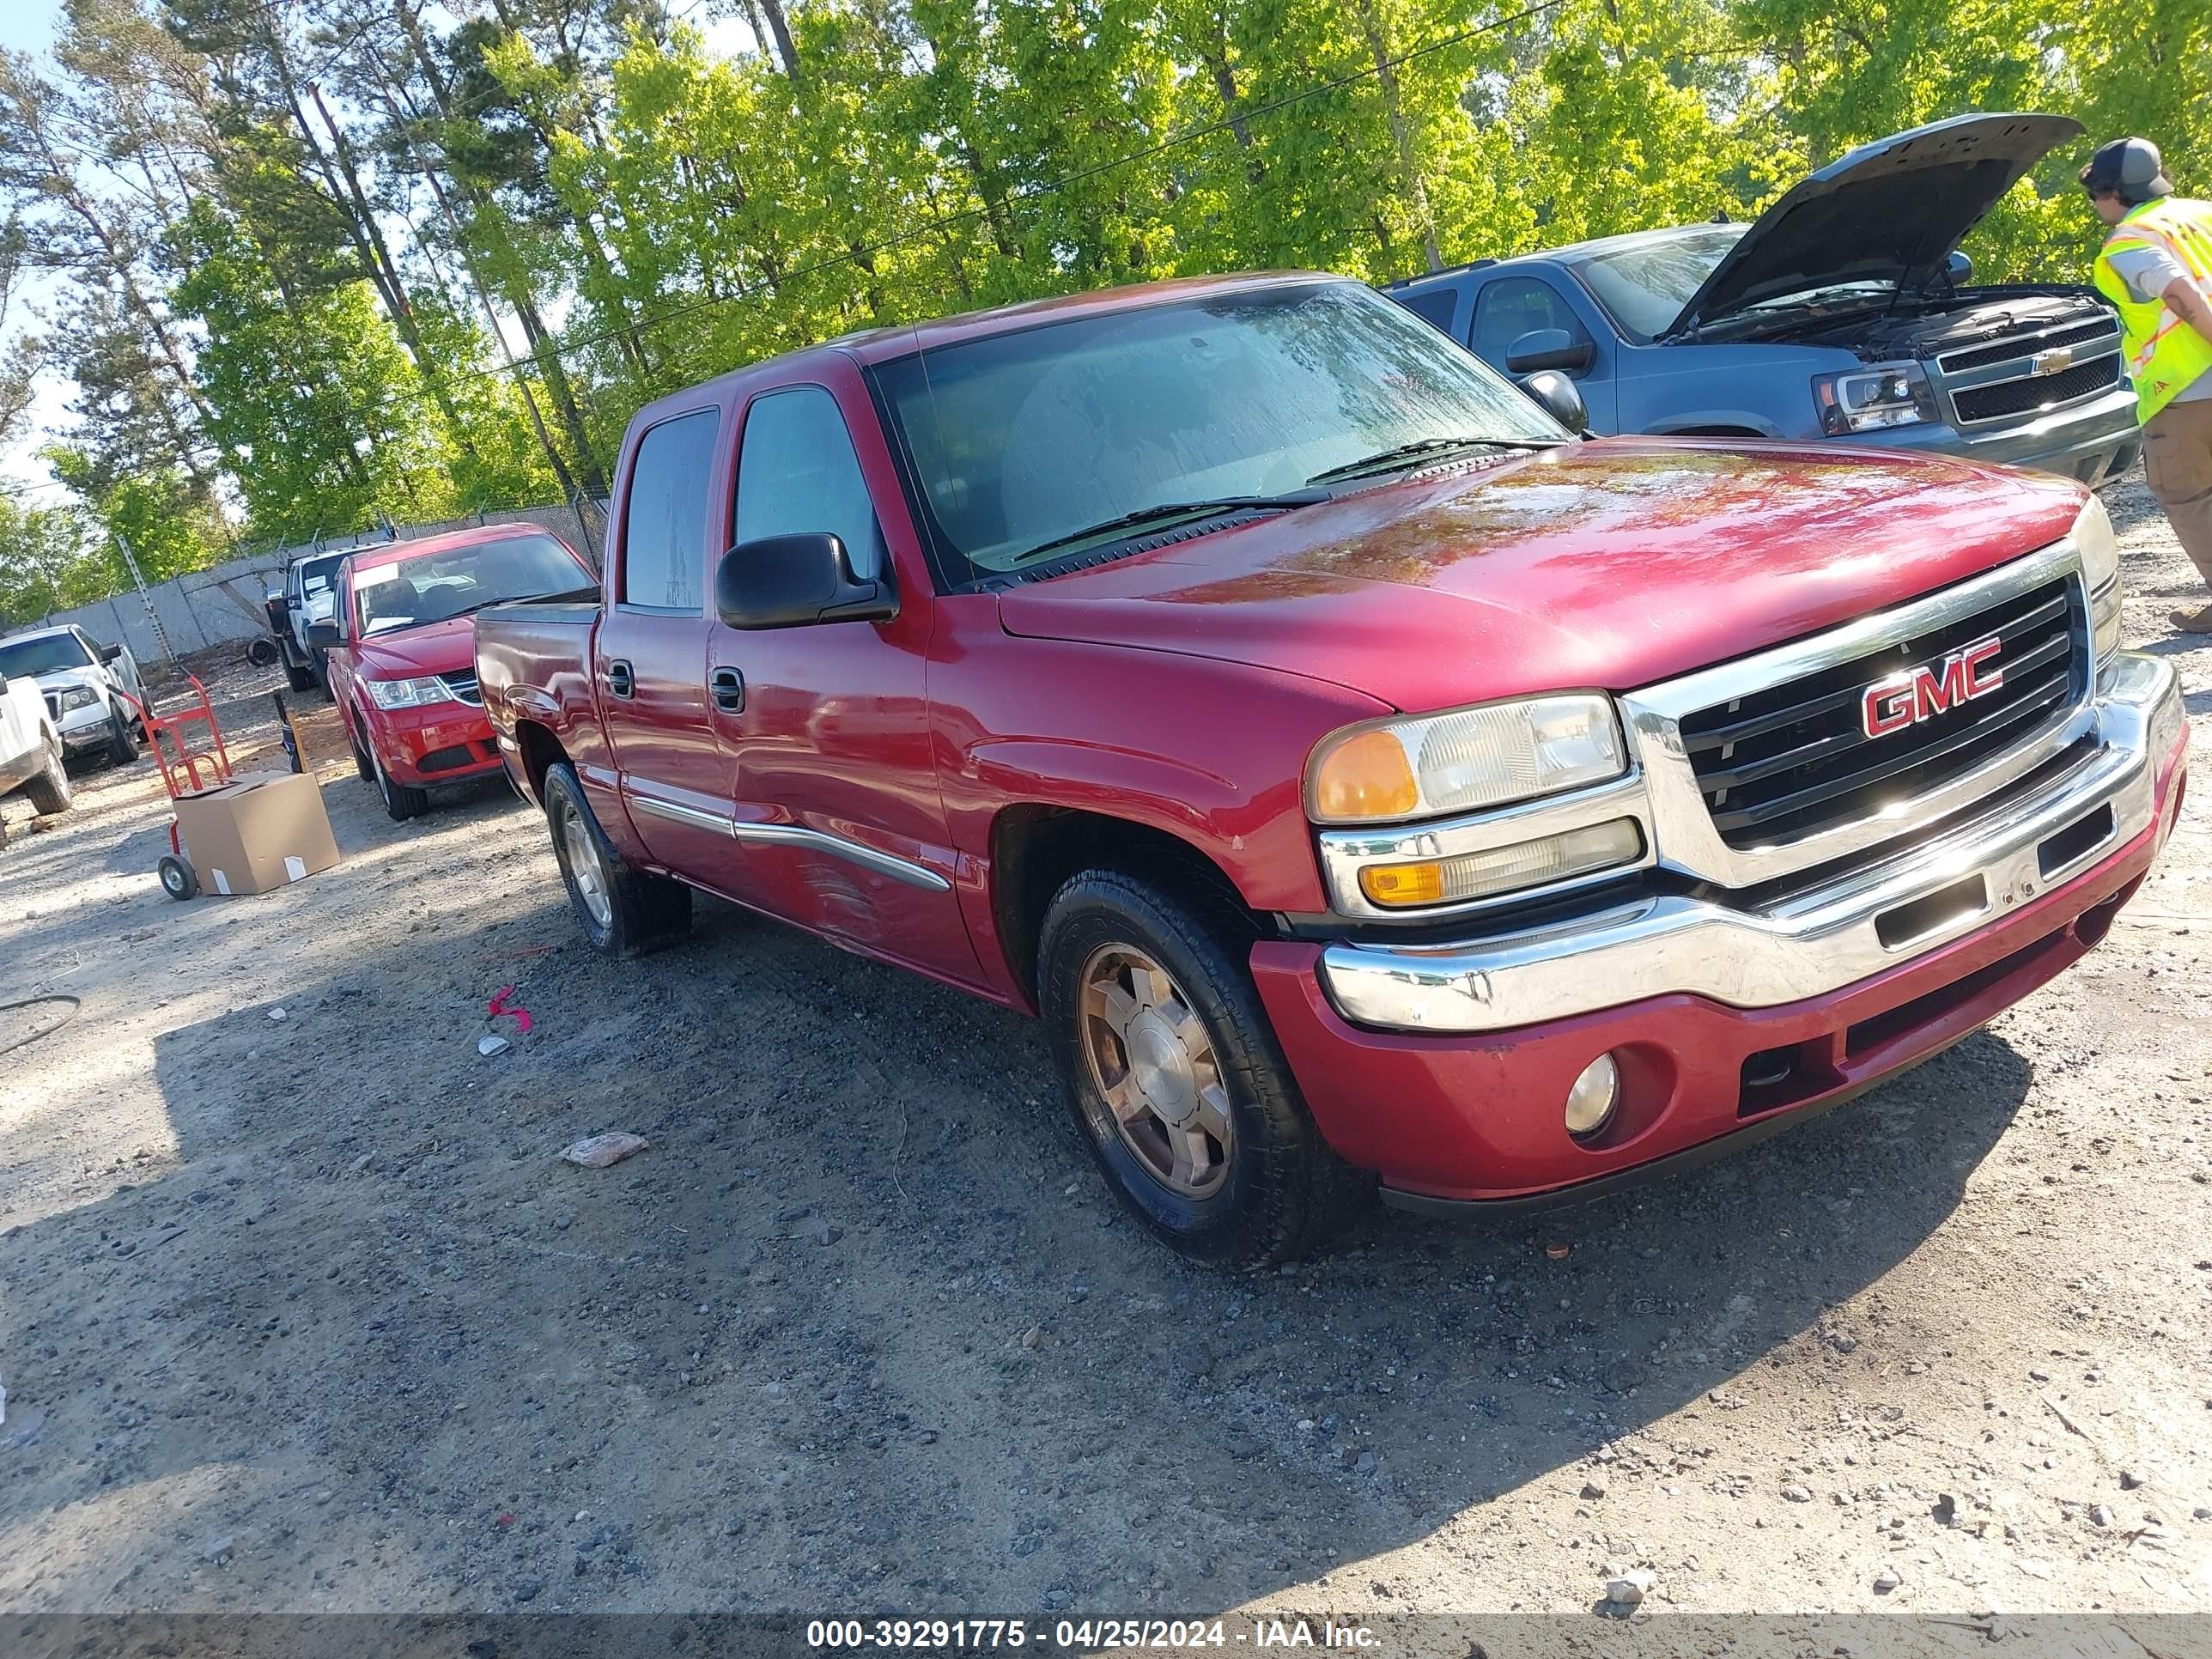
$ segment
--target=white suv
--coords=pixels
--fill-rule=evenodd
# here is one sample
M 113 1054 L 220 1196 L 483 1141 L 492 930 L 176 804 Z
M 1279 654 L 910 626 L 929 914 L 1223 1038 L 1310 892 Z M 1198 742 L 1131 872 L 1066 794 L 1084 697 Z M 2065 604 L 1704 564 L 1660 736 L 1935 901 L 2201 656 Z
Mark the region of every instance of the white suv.
M 143 729 L 136 700 L 143 696 L 139 668 L 127 646 L 100 647 L 80 628 L 70 624 L 29 632 L 0 640 L 0 674 L 35 682 L 52 725 L 69 756 L 100 750 L 119 765 L 137 759 Z

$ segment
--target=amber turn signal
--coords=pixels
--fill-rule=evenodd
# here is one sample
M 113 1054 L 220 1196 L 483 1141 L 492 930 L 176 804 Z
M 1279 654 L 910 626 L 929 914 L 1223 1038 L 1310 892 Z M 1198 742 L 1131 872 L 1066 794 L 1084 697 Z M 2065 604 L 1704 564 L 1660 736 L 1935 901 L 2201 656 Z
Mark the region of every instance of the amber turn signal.
M 1419 785 L 1401 740 L 1390 731 L 1375 728 L 1331 748 L 1321 762 L 1314 782 L 1314 805 L 1320 816 L 1329 821 L 1355 821 L 1402 817 L 1416 811 L 1420 799 Z
M 1439 902 L 1444 896 L 1444 871 L 1440 862 L 1430 860 L 1406 864 L 1369 866 L 1360 870 L 1358 880 L 1363 891 L 1370 902 L 1387 908 L 1401 908 Z

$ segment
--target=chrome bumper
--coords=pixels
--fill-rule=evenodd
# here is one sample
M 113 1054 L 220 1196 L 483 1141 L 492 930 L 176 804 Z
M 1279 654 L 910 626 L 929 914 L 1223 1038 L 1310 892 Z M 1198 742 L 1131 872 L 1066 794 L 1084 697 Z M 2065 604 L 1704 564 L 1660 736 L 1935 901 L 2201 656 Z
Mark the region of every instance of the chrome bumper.
M 1320 969 L 1326 991 L 1346 1018 L 1368 1027 L 1439 1032 L 1480 1032 L 1520 1027 L 1678 992 L 1747 1008 L 1773 1006 L 1832 993 L 1971 933 L 2135 839 L 2150 824 L 2156 809 L 2156 766 L 2179 739 L 2185 720 L 2175 671 L 2160 659 L 2123 653 L 2104 672 L 2094 706 L 2093 748 L 2055 781 L 1917 846 L 1753 909 L 1712 899 L 1670 895 L 1638 901 L 1563 925 L 1450 945 L 1414 947 L 1338 943 L 1324 950 Z M 2110 823 L 2086 838 L 2081 827 L 2109 809 Z

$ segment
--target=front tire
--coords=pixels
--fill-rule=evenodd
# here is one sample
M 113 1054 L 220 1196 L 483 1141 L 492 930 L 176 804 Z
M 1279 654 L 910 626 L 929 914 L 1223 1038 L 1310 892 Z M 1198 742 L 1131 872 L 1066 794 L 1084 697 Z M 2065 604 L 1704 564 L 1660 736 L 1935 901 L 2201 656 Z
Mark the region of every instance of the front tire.
M 690 930 L 692 909 L 691 889 L 679 881 L 638 870 L 623 860 L 599 825 L 571 768 L 564 761 L 550 767 L 540 787 L 555 853 L 573 910 L 589 945 L 601 954 L 615 957 L 633 957 L 680 939 Z
M 57 814 L 68 811 L 72 801 L 72 791 L 58 738 L 50 740 L 46 762 L 41 772 L 25 784 L 22 791 L 40 817 Z
M 1261 1268 L 1324 1243 L 1359 1214 L 1372 1190 L 1372 1178 L 1343 1163 L 1328 1146 L 1304 1105 L 1244 963 L 1255 931 L 1238 907 L 1198 879 L 1170 888 L 1109 869 L 1081 872 L 1062 887 L 1046 915 L 1039 956 L 1039 1002 L 1073 1116 L 1097 1164 L 1137 1218 L 1179 1253 L 1205 1264 L 1240 1272 Z
M 312 665 L 295 665 L 287 656 L 284 662 L 284 669 L 289 686 L 294 692 L 306 692 L 316 689 L 319 681 Z
M 406 822 L 420 816 L 428 809 L 429 799 L 426 789 L 400 783 L 392 779 L 372 746 L 370 750 L 373 779 L 389 817 L 396 822 Z
M 131 764 L 138 758 L 140 751 L 138 741 L 134 732 L 132 720 L 119 706 L 111 705 L 110 735 L 106 750 L 110 762 L 118 766 Z
M 360 738 L 355 723 L 342 717 L 342 722 L 356 767 L 358 775 L 362 781 L 373 782 L 377 781 L 377 774 L 369 756 Z

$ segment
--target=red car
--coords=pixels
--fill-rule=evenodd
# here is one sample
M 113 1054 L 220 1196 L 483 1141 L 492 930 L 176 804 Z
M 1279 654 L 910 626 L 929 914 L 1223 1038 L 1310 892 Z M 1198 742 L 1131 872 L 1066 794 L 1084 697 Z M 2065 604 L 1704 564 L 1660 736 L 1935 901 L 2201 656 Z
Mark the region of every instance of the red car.
M 528 523 L 474 529 L 356 551 L 341 567 L 334 617 L 310 626 L 309 644 L 326 651 L 331 687 L 362 777 L 375 783 L 390 817 L 404 822 L 427 810 L 429 787 L 461 782 L 498 772 L 501 763 L 478 690 L 474 666 L 473 614 L 489 605 L 586 590 L 596 592 L 596 576 L 574 550 L 550 531 Z
M 488 714 L 513 776 L 543 803 L 576 918 L 597 949 L 628 955 L 681 932 L 699 888 L 1043 1018 L 1086 1144 L 1131 1209 L 1191 1256 L 1247 1267 L 1310 1248 L 1368 1194 L 1455 1214 L 1558 1200 L 1695 1160 L 1798 1121 L 1956 1042 L 2094 946 L 2148 871 L 2182 802 L 2187 725 L 2172 665 L 2119 649 L 2119 550 L 2106 511 L 2080 483 L 1953 459 L 1743 441 L 1583 440 L 1569 383 L 1512 385 L 1417 318 L 1355 283 L 1277 276 L 1164 284 L 863 334 L 750 367 L 644 409 L 626 437 L 597 601 L 506 607 L 479 618 L 476 650 Z

